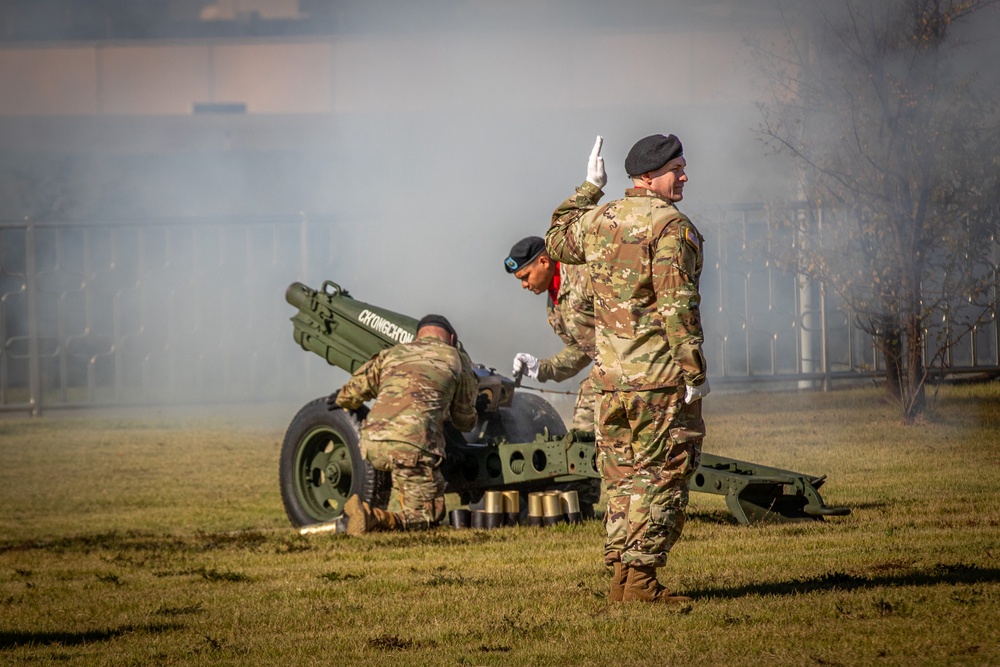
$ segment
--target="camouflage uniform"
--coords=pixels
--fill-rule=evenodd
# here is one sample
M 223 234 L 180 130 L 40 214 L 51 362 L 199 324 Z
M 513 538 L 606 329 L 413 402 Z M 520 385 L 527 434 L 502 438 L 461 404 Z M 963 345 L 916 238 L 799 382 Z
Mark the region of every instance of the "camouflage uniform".
M 566 380 L 576 375 L 590 364 L 596 356 L 593 293 L 589 275 L 584 265 L 557 265 L 560 273 L 560 281 L 555 304 L 551 297 L 547 298 L 547 319 L 554 332 L 564 341 L 566 347 L 554 356 L 540 360 L 538 378 L 540 382 Z M 595 431 L 596 394 L 593 385 L 594 366 L 588 376 L 581 382 L 574 408 L 571 428 L 580 430 Z M 567 484 L 559 488 L 577 491 L 584 512 L 589 518 L 593 513 L 593 506 L 600 501 L 601 483 L 597 478 Z
M 684 404 L 685 385 L 701 385 L 707 372 L 701 349 L 703 338 L 700 320 L 698 284 L 703 264 L 702 235 L 672 203 L 643 188 L 628 188 L 623 199 L 595 208 L 603 192 L 588 181 L 556 209 L 545 243 L 550 256 L 564 263 L 587 264 L 594 290 L 596 326 L 595 388 L 602 394 L 598 405 L 597 436 L 599 464 L 609 491 L 605 561 L 659 567 L 682 532 L 688 493 L 688 480 L 699 465 L 704 431 L 700 402 Z
M 434 337 L 425 337 L 384 350 L 359 369 L 341 389 L 336 403 L 346 409 L 358 409 L 366 399 L 376 398 L 375 403 L 364 422 L 361 441 L 362 452 L 376 469 L 391 471 L 393 484 L 398 493 L 401 511 L 396 517 L 404 529 L 425 528 L 438 524 L 445 514 L 443 477 L 439 469 L 446 453 L 442 422 L 450 419 L 459 430 L 470 431 L 476 423 L 475 403 L 478 384 L 466 353 Z
M 552 380 L 557 382 L 573 377 L 589 365 L 596 356 L 593 294 L 586 266 L 558 265 L 561 278 L 555 304 L 550 296 L 547 300 L 547 319 L 554 332 L 564 341 L 565 347 L 554 356 L 540 360 L 538 378 L 540 382 Z M 581 383 L 573 414 L 572 429 L 594 431 L 596 396 L 590 376 Z

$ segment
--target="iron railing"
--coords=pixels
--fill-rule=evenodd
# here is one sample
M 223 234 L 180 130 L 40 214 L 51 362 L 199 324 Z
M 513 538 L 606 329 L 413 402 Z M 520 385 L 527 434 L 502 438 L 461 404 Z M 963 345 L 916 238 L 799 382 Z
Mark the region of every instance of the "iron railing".
M 330 389 L 328 377 L 314 377 L 309 357 L 291 344 L 287 319 L 275 316 L 275 296 L 310 273 L 336 276 L 335 220 L 289 216 L 260 218 L 63 222 L 0 221 L 0 410 L 24 410 L 35 414 L 44 407 L 118 406 L 139 404 L 270 401 L 282 398 L 287 386 L 307 388 L 316 395 Z M 873 341 L 824 287 L 779 269 L 752 248 L 751 239 L 765 239 L 772 222 L 764 206 L 744 206 L 695 219 L 708 238 L 702 285 L 705 350 L 713 384 L 829 387 L 832 381 L 873 377 L 883 363 Z M 1000 365 L 1000 324 L 994 318 L 949 351 L 952 371 L 996 371 Z

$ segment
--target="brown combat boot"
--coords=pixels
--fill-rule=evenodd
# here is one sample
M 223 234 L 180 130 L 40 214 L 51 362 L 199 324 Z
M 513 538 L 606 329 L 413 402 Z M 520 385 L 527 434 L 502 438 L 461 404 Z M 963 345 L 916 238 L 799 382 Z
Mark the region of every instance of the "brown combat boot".
M 374 507 L 371 511 L 378 525 L 378 530 L 390 531 L 401 530 L 405 530 L 401 517 L 396 513 Z
M 616 602 L 622 601 L 627 572 L 627 569 L 620 560 L 612 563 L 613 570 L 610 587 L 610 592 L 608 597 L 609 601 Z
M 358 535 L 370 532 L 384 530 L 402 530 L 402 524 L 395 513 L 378 508 L 372 508 L 368 503 L 361 500 L 359 496 L 355 494 L 350 497 L 345 505 L 344 512 L 348 519 L 347 533 L 351 535 Z
M 675 604 L 691 602 L 689 597 L 672 595 L 669 590 L 662 586 L 656 578 L 656 568 L 648 565 L 631 564 L 624 566 L 626 573 L 625 584 L 621 600 L 625 602 L 635 601 L 668 604 Z
M 360 535 L 377 529 L 378 523 L 369 504 L 361 500 L 358 495 L 354 494 L 348 500 L 344 507 L 344 512 L 348 519 L 347 533 L 351 535 Z

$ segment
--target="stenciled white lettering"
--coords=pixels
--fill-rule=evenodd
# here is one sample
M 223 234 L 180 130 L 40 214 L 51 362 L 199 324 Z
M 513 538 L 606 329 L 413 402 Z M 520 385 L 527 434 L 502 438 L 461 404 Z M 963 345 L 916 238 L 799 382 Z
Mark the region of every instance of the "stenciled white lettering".
M 406 343 L 411 342 L 414 338 L 413 334 L 403 329 L 394 323 L 366 309 L 358 315 L 358 321 L 375 331 L 385 335 L 392 340 L 402 343 Z

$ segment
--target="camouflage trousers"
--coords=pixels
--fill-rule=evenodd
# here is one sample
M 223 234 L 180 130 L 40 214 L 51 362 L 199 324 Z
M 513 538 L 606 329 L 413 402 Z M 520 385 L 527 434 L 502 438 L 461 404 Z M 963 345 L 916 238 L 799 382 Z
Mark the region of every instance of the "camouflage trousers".
M 362 435 L 361 447 L 368 461 L 378 470 L 391 472 L 393 486 L 397 492 L 400 510 L 394 513 L 405 530 L 425 529 L 438 525 L 445 516 L 444 478 L 439 468 L 444 459 L 405 442 L 382 440 L 377 441 L 369 440 Z
M 593 387 L 592 381 L 593 371 L 581 382 L 574 407 L 571 429 L 591 431 L 595 430 L 595 416 L 597 405 L 597 394 Z M 596 365 L 590 368 L 596 368 Z
M 605 563 L 610 565 L 617 561 L 660 567 L 665 564 L 668 552 L 681 535 L 688 501 L 688 482 L 699 465 L 705 429 L 701 413 L 701 400 L 689 405 L 683 402 L 684 386 L 644 391 L 619 391 L 604 393 L 600 399 L 596 432 L 599 468 L 607 487 L 608 503 L 605 521 L 607 536 L 605 547 Z
M 597 405 L 597 394 L 593 387 L 590 374 L 581 384 L 574 407 L 573 417 L 571 428 L 578 430 L 595 431 L 595 413 Z M 566 489 L 576 490 L 582 505 L 589 506 L 583 512 L 587 515 L 590 507 L 599 502 L 601 494 L 601 479 L 589 479 L 567 484 Z

